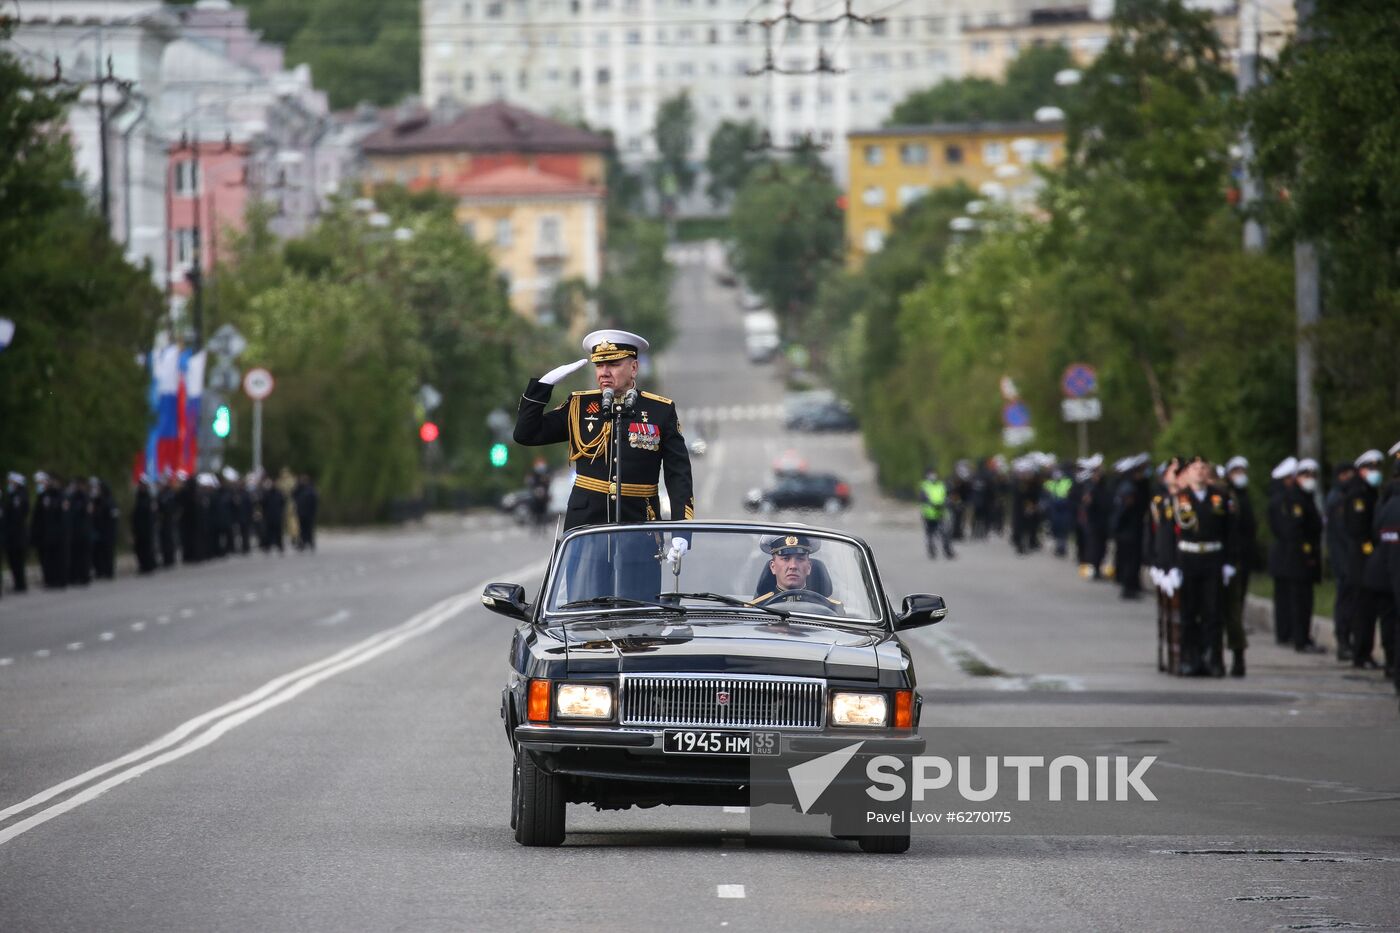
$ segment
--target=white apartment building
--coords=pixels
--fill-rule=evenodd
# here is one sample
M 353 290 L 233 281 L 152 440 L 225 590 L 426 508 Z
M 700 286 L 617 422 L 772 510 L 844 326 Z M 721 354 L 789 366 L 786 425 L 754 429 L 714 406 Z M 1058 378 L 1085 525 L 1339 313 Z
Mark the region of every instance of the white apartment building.
M 884 15 L 886 22 L 871 26 L 848 21 L 820 24 L 782 22 L 767 31 L 754 23 L 784 15 L 781 3 L 746 0 L 422 0 L 422 94 L 430 108 L 446 102 L 477 104 L 502 99 L 564 119 L 581 119 L 597 130 L 611 130 L 623 159 L 635 165 L 656 157 L 652 129 L 660 102 L 687 90 L 697 113 L 692 155 L 702 161 L 711 132 L 724 120 L 753 120 L 768 131 L 775 145 L 789 146 L 806 134 L 827 147 L 823 157 L 844 183 L 847 131 L 880 125 L 905 95 L 964 72 L 961 32 L 965 28 L 1017 21 L 1046 0 L 852 0 L 852 13 Z M 809 20 L 840 17 L 844 3 L 830 0 L 793 0 L 792 13 Z M 840 74 L 760 74 L 771 47 L 771 64 L 784 71 L 810 71 L 823 54 Z

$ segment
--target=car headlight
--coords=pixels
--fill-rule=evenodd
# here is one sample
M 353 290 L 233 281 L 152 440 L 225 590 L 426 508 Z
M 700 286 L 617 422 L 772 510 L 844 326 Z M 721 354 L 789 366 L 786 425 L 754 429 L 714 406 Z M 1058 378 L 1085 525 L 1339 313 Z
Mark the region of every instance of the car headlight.
M 832 721 L 833 725 L 884 726 L 887 721 L 887 700 L 884 694 L 840 692 L 832 695 Z
M 606 685 L 584 684 L 560 684 L 556 692 L 556 713 L 560 718 L 610 719 L 612 710 L 612 688 Z

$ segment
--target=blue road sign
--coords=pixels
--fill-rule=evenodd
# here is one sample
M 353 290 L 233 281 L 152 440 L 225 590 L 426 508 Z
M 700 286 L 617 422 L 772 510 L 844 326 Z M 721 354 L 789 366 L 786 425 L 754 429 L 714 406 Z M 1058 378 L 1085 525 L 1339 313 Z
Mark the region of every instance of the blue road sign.
M 1093 394 L 1097 387 L 1097 378 L 1095 369 L 1087 364 L 1075 363 L 1067 367 L 1062 378 L 1062 389 L 1067 398 L 1082 398 Z
M 1003 422 L 1006 427 L 1029 427 L 1030 417 L 1029 410 L 1022 401 L 1013 401 L 1003 407 Z

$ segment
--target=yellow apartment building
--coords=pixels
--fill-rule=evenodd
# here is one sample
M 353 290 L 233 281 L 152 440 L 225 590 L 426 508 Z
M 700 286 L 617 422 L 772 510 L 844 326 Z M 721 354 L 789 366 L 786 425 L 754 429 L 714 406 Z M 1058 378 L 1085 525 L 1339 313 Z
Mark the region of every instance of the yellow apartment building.
M 1040 183 L 1035 169 L 1037 165 L 1054 166 L 1063 161 L 1065 140 L 1062 123 L 981 123 L 898 126 L 848 133 L 848 191 L 846 199 L 846 234 L 848 262 L 853 268 L 862 265 L 866 257 L 880 250 L 898 212 L 933 189 L 963 182 L 987 199 L 1021 205 L 1032 201 Z

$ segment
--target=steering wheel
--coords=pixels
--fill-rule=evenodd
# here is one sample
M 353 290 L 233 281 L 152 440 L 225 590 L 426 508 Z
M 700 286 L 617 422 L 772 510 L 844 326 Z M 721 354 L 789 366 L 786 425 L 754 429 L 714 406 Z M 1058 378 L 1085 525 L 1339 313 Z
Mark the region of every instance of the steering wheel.
M 764 606 L 778 602 L 803 601 L 815 603 L 829 610 L 839 614 L 839 610 L 829 598 L 814 590 L 802 588 L 784 590 L 778 590 L 766 596 L 754 601 L 753 606 Z

